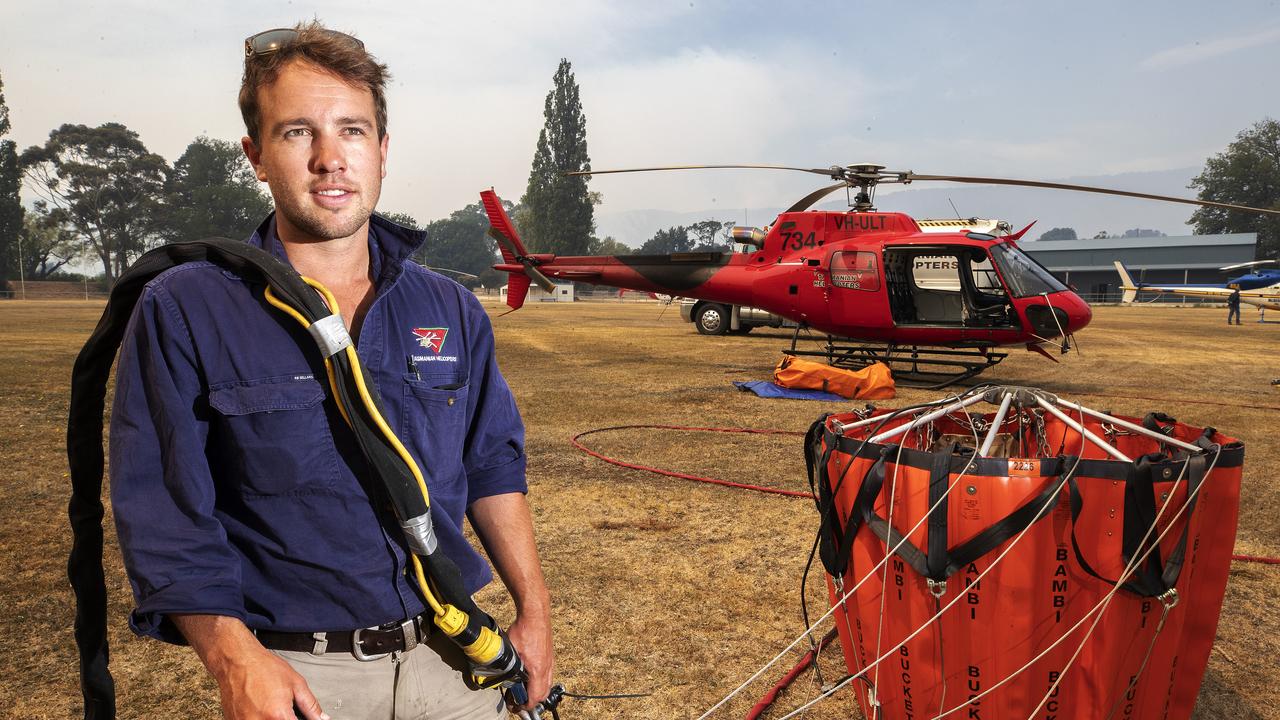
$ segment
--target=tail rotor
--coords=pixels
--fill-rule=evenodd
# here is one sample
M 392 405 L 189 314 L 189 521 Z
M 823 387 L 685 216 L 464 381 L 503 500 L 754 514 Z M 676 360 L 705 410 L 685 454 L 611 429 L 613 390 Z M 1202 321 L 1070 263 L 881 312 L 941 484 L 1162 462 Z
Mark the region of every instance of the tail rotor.
M 505 264 L 497 267 L 510 273 L 507 299 L 507 303 L 514 311 L 523 305 L 531 280 L 548 292 L 554 292 L 555 284 L 538 268 L 539 260 L 529 255 L 520 240 L 513 223 L 503 207 L 499 198 L 493 190 L 489 189 L 481 192 L 482 203 L 491 224 L 488 235 L 496 240 Z M 521 270 L 509 269 L 513 265 L 521 265 Z

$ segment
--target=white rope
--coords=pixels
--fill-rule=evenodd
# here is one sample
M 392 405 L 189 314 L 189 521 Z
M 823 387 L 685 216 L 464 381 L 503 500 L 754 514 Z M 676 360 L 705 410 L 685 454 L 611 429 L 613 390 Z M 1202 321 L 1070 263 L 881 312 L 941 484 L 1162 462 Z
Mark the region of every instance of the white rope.
M 890 493 L 886 516 L 886 550 L 890 541 L 893 522 L 893 514 L 895 503 L 896 487 L 902 453 L 904 446 L 900 444 L 895 460 L 893 476 L 890 487 Z M 884 612 L 887 594 L 884 590 L 888 585 L 889 563 L 883 563 L 883 573 L 881 577 L 882 589 L 880 596 L 880 608 L 877 625 L 877 633 L 875 654 L 879 655 L 882 641 L 884 624 Z M 874 675 L 871 682 L 873 687 L 879 687 L 879 666 L 876 664 Z
M 1130 691 L 1135 688 L 1140 678 L 1145 671 L 1158 640 L 1165 625 L 1170 612 L 1176 603 L 1165 602 L 1162 598 L 1162 612 L 1161 617 L 1154 631 L 1150 642 L 1138 670 L 1130 680 L 1126 687 L 1118 696 L 1107 716 L 1106 720 L 1110 720 L 1121 706 Z

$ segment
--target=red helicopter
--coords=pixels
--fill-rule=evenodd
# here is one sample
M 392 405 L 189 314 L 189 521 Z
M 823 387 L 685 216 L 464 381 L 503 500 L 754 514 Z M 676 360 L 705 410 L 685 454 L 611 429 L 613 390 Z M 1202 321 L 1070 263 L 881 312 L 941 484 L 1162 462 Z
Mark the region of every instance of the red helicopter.
M 510 273 L 507 303 L 513 310 L 521 307 L 532 279 L 551 292 L 554 286 L 550 278 L 666 294 L 766 310 L 799 324 L 788 353 L 825 357 L 831 364 L 857 368 L 877 361 L 889 364 L 899 382 L 938 388 L 973 376 L 1008 356 L 996 348 L 1021 344 L 1052 359 L 1043 346 L 1054 344 L 1067 353 L 1068 338 L 1091 322 L 1090 305 L 1016 245 L 1031 226 L 1011 234 L 1006 224 L 985 223 L 992 232 L 976 232 L 964 227 L 952 232 L 927 232 L 908 214 L 876 211 L 872 199 L 876 184 L 937 181 L 1028 186 L 1093 192 L 1247 210 L 1256 208 L 1083 186 L 1010 179 L 915 174 L 909 171 L 889 171 L 874 163 L 816 169 L 765 165 L 678 166 L 570 173 L 588 175 L 628 172 L 717 168 L 755 168 L 804 171 L 828 176 L 840 182 L 816 190 L 780 214 L 768 228 L 733 227 L 733 241 L 754 247 L 752 252 L 692 252 L 667 255 L 563 256 L 527 252 L 493 189 L 480 193 L 504 261 L 493 268 Z M 847 212 L 808 210 L 814 203 L 839 188 L 856 189 Z M 821 350 L 801 350 L 796 343 L 805 327 L 827 334 Z

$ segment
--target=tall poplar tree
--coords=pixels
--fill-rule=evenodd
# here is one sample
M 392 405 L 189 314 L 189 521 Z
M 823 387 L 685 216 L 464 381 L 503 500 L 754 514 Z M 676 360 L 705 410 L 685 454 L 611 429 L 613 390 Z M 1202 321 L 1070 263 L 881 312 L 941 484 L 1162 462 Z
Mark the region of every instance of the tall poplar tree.
M 17 254 L 19 233 L 22 232 L 24 212 L 20 197 L 22 174 L 15 143 L 11 140 L 0 140 L 0 284 L 11 275 L 16 275 L 19 261 Z M 10 128 L 10 122 L 3 94 L 3 82 L 0 78 L 0 138 L 7 134 Z
M 593 202 L 587 190 L 587 176 L 564 176 L 565 172 L 591 170 L 586 141 L 586 123 L 580 100 L 578 87 L 568 59 L 562 59 L 555 74 L 553 88 L 546 97 L 544 111 L 545 124 L 539 135 L 527 188 L 517 218 L 521 224 L 520 231 L 532 252 L 550 252 L 560 255 L 581 255 L 589 252 L 594 231 Z

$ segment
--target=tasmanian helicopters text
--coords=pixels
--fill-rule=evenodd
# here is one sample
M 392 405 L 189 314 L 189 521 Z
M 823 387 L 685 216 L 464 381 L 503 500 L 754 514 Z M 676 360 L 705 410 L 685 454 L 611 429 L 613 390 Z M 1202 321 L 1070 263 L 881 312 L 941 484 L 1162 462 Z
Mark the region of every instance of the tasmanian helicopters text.
M 459 357 L 455 356 L 422 355 L 411 355 L 411 359 L 414 363 L 423 362 L 457 362 Z

